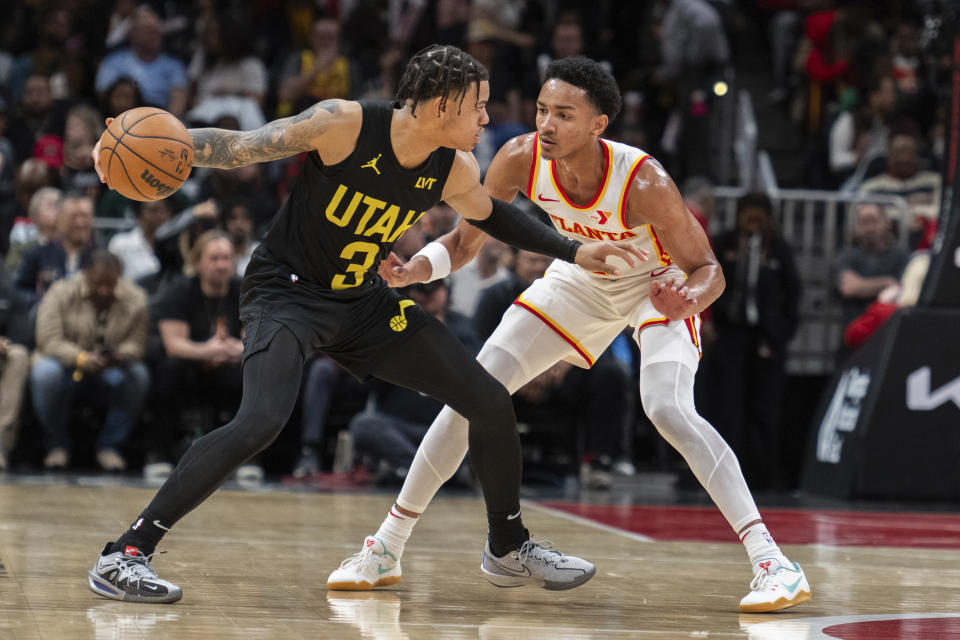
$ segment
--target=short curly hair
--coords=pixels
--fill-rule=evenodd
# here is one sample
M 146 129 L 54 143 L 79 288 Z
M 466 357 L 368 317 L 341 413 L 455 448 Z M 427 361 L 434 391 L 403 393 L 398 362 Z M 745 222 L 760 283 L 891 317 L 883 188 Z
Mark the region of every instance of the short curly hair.
M 622 105 L 622 100 L 619 88 L 614 78 L 604 65 L 586 56 L 577 56 L 553 60 L 547 67 L 544 82 L 554 78 L 570 84 L 585 91 L 588 99 L 599 111 L 613 121 L 620 112 Z

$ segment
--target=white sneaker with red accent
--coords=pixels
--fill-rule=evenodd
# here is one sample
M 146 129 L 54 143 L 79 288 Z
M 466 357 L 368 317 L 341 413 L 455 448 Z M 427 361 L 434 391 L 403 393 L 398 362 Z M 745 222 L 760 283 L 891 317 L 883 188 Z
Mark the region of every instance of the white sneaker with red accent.
M 803 571 L 798 563 L 783 564 L 778 558 L 762 558 L 754 566 L 755 575 L 750 585 L 751 591 L 741 601 L 739 607 L 742 612 L 756 613 L 771 612 L 795 606 L 811 599 L 811 590 Z
M 343 561 L 338 569 L 332 572 L 328 578 L 327 587 L 332 590 L 359 591 L 371 590 L 377 587 L 393 585 L 401 580 L 401 572 L 400 561 L 395 555 L 388 551 L 381 540 L 373 536 L 366 536 L 362 550 Z

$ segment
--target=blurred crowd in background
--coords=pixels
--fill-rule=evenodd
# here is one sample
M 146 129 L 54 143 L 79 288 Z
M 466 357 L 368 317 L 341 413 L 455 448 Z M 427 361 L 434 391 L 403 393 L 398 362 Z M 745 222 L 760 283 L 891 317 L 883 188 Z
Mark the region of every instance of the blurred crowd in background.
M 303 157 L 228 171 L 196 168 L 182 190 L 161 202 L 135 203 L 100 185 L 89 154 L 110 117 L 143 104 L 167 109 L 192 127 L 251 129 L 325 99 L 391 98 L 407 57 L 432 42 L 455 44 L 491 69 L 490 124 L 475 152 L 483 168 L 507 139 L 534 129 L 535 102 L 548 61 L 581 53 L 605 62 L 621 86 L 625 109 L 604 136 L 644 148 L 672 173 L 691 211 L 709 231 L 728 289 L 705 316 L 703 366 L 697 385 L 702 411 L 734 446 L 751 486 L 774 489 L 792 486 L 783 462 L 803 454 L 781 443 L 785 348 L 797 328 L 801 281 L 788 244 L 775 227 L 773 202 L 760 192 L 741 197 L 733 229 L 716 224 L 712 191 L 718 177 L 710 160 L 712 118 L 731 73 L 762 78 L 752 96 L 793 133 L 799 169 L 784 181 L 791 186 L 902 196 L 910 205 L 906 219 L 894 219 L 884 207 L 864 203 L 848 213 L 856 219 L 837 265 L 836 295 L 844 301 L 848 348 L 857 348 L 894 308 L 915 301 L 926 255 L 939 213 L 946 112 L 942 98 L 950 58 L 932 35 L 935 2 L 811 0 L 652 0 L 645 2 L 546 0 L 261 0 L 247 1 L 21 0 L 5 13 L 0 30 L 0 425 L 0 468 L 142 470 L 150 482 L 160 482 L 192 439 L 228 420 L 239 403 L 241 353 L 237 282 L 295 178 Z M 588 371 L 560 363 L 522 389 L 515 398 L 532 482 L 540 468 L 574 470 L 588 487 L 601 489 L 639 467 L 664 470 L 679 465 L 643 417 L 637 391 L 640 354 L 625 335 Z M 440 407 L 429 398 L 382 383 L 362 385 L 320 354 L 306 366 L 301 405 L 283 439 L 238 471 L 238 479 L 255 484 L 268 472 L 303 479 L 338 468 L 355 480 L 389 484 L 402 481 L 421 437 Z M 545 271 L 548 260 L 489 240 L 476 261 L 442 281 L 411 287 L 408 296 L 445 322 L 475 352 L 518 293 Z M 394 250 L 405 259 L 456 225 L 457 213 L 440 204 L 402 238 Z M 896 242 L 896 229 L 908 229 L 909 247 Z M 457 481 L 470 484 L 466 468 Z

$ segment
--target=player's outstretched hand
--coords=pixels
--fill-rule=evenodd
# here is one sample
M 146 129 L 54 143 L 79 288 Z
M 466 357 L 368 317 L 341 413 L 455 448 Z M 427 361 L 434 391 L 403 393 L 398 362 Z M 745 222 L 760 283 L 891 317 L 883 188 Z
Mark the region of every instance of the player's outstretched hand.
M 655 309 L 672 321 L 678 321 L 694 315 L 697 305 L 697 300 L 681 278 L 663 281 L 653 280 L 650 285 L 650 299 Z
M 405 264 L 395 253 L 391 252 L 388 257 L 381 262 L 378 268 L 378 273 L 391 287 L 398 288 L 404 287 L 415 283 L 429 281 L 431 274 L 432 268 L 427 258 L 419 257 Z
M 621 267 L 624 263 L 632 269 L 639 261 L 647 261 L 649 256 L 647 251 L 632 245 L 619 245 L 611 241 L 584 244 L 579 248 L 575 257 L 575 263 L 590 272 L 602 272 L 612 275 L 621 275 Z M 608 263 L 608 258 L 612 258 Z
M 99 139 L 91 151 L 94 163 L 94 167 L 102 183 L 107 184 L 106 178 L 99 161 L 100 142 Z M 106 125 L 108 128 L 114 119 L 112 118 L 106 118 Z

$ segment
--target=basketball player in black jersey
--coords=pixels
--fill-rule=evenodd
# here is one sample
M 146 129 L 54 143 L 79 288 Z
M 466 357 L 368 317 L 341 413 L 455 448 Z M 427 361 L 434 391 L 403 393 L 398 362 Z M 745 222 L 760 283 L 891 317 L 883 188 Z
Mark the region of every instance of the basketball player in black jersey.
M 388 287 L 376 271 L 397 239 L 440 199 L 491 235 L 515 246 L 573 262 L 590 271 L 618 272 L 604 261 L 612 255 L 631 263 L 646 256 L 606 243 L 587 246 L 566 238 L 508 204 L 490 198 L 479 182 L 480 171 L 471 151 L 488 119 L 485 108 L 489 95 L 488 71 L 456 47 L 433 45 L 412 57 L 398 86 L 398 103 L 330 100 L 319 103 L 300 114 L 245 132 L 193 128 L 196 166 L 231 168 L 308 153 L 305 165 L 267 235 L 251 259 L 241 287 L 241 316 L 244 327 L 243 399 L 234 420 L 194 442 L 154 498 L 126 532 L 105 547 L 89 574 L 89 588 L 99 595 L 119 600 L 162 603 L 180 600 L 181 588 L 158 577 L 148 561 L 163 534 L 220 486 L 238 466 L 273 442 L 295 406 L 304 357 L 316 350 L 324 351 L 359 378 L 375 377 L 428 394 L 468 418 L 471 460 L 486 502 L 490 551 L 525 574 L 550 571 L 551 588 L 569 588 L 586 582 L 594 573 L 593 564 L 533 544 L 519 516 L 520 448 L 509 394 L 438 321 Z M 381 585 L 392 581 L 388 571 Z

